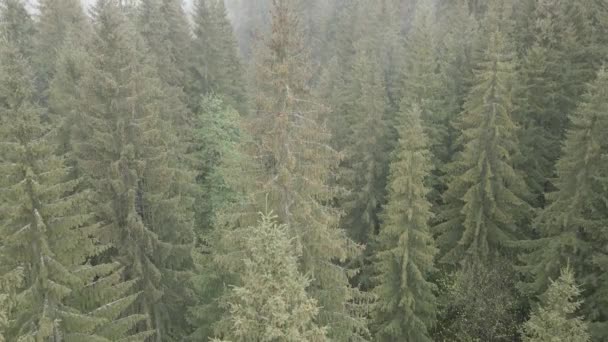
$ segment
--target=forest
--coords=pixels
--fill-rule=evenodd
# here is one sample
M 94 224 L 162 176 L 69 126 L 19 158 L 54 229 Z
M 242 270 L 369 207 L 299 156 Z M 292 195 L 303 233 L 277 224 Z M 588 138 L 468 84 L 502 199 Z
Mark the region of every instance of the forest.
M 373 342 L 559 342 L 608 342 L 608 69 L 608 0 L 196 0 L 186 3 L 175 0 L 0 0 L 0 342 Z

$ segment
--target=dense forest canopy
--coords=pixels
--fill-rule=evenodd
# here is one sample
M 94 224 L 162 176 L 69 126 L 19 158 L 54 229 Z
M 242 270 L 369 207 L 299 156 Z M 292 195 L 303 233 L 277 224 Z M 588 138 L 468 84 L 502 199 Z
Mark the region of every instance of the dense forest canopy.
M 0 342 L 170 342 L 174 341 L 257 342 L 457 341 L 608 342 L 608 69 L 608 3 L 604 0 L 177 0 L 0 0 Z

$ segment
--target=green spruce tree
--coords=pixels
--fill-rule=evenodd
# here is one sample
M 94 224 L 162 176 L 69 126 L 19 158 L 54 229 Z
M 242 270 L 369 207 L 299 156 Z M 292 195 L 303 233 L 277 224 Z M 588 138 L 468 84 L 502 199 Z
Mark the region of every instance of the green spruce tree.
M 238 277 L 226 267 L 228 256 L 236 254 L 231 243 L 226 237 L 227 233 L 238 227 L 242 227 L 239 222 L 248 217 L 250 204 L 249 197 L 254 181 L 251 176 L 252 163 L 245 151 L 245 147 L 251 142 L 246 134 L 241 117 L 237 111 L 228 106 L 215 96 L 205 96 L 199 105 L 200 111 L 194 128 L 196 140 L 193 154 L 196 158 L 197 183 L 201 189 L 195 203 L 196 223 L 196 232 L 198 240 L 197 257 L 197 272 L 193 279 L 198 301 L 190 307 L 188 319 L 196 329 L 190 337 L 193 341 L 206 340 L 214 335 L 214 326 L 225 313 L 223 308 L 219 306 L 219 299 L 227 289 L 224 285 L 234 283 Z
M 378 284 L 373 290 L 377 297 L 376 308 L 376 337 L 378 341 L 431 341 L 429 333 L 435 321 L 436 300 L 434 293 L 435 286 L 428 280 L 434 270 L 433 261 L 436 251 L 428 224 L 431 214 L 430 210 L 431 206 L 427 199 L 428 189 L 424 184 L 431 170 L 430 153 L 421 118 L 421 110 L 415 105 L 409 112 L 400 113 L 399 144 L 394 153 L 389 180 L 389 194 L 383 217 L 383 223 L 378 237 L 375 267 L 377 274 L 376 280 Z
M 340 225 L 349 232 L 352 239 L 364 245 L 377 233 L 379 224 L 378 213 L 384 202 L 386 184 L 388 151 L 388 129 L 387 121 L 388 103 L 380 40 L 380 31 L 376 25 L 381 17 L 380 7 L 371 4 L 357 3 L 346 8 L 351 13 L 346 13 L 351 20 L 357 20 L 358 27 L 355 33 L 343 33 L 344 42 L 352 51 L 352 56 L 347 56 L 348 51 L 339 52 L 336 57 L 348 64 L 338 67 L 339 71 L 349 73 L 343 76 L 334 75 L 340 78 L 335 85 L 335 98 L 328 100 L 335 106 L 328 119 L 335 130 L 335 146 L 340 149 L 343 156 L 340 168 L 338 183 L 347 192 L 338 199 L 337 205 L 345 212 Z M 365 278 L 358 281 L 366 283 Z M 353 24 L 344 22 L 340 25 Z
M 236 109 L 244 116 L 248 111 L 245 79 L 243 75 L 244 69 L 241 64 L 233 31 L 223 1 L 215 0 L 197 0 L 195 6 L 194 25 L 194 39 L 192 49 L 192 70 L 193 78 L 190 92 L 190 96 L 196 99 L 202 94 L 214 93 L 222 97 L 227 104 Z
M 92 185 L 96 215 L 105 225 L 99 239 L 114 246 L 107 256 L 123 265 L 123 279 L 136 282 L 132 289 L 141 293 L 133 305 L 133 312 L 142 315 L 147 319 L 135 327 L 135 331 L 142 334 L 155 333 L 155 341 L 181 340 L 189 332 L 184 309 L 192 300 L 189 284 L 193 267 L 192 250 L 194 239 L 190 212 L 193 181 L 191 175 L 179 168 L 175 133 L 169 117 L 171 101 L 166 101 L 163 84 L 152 67 L 153 63 L 147 57 L 147 48 L 131 23 L 124 15 L 118 0 L 99 0 L 93 11 L 93 22 L 95 37 L 92 52 L 92 69 L 84 78 L 81 86 L 87 105 L 81 112 L 74 138 L 78 164 Z
M 0 342 L 6 342 L 7 334 L 7 330 L 9 327 L 9 315 L 16 304 L 15 293 L 18 288 L 22 286 L 23 277 L 23 273 L 22 269 L 16 269 L 1 276 L 0 277 Z
M 78 340 L 104 341 L 103 327 L 113 323 L 114 317 L 102 317 L 98 307 L 89 310 L 85 303 L 91 302 L 93 297 L 84 299 L 78 296 L 79 292 L 93 283 L 94 279 L 103 277 L 115 269 L 114 265 L 91 266 L 88 262 L 105 248 L 97 244 L 89 236 L 99 231 L 100 226 L 96 224 L 89 205 L 87 192 L 77 190 L 80 180 L 68 178 L 69 170 L 62 157 L 56 156 L 52 129 L 41 119 L 41 110 L 35 105 L 33 77 L 26 60 L 3 34 L 1 52 L 0 79 L 3 86 L 0 90 L 0 115 L 2 119 L 0 158 L 4 177 L 1 186 L 0 216 L 2 220 L 0 246 L 0 278 L 16 283 L 2 285 L 3 305 L 7 310 L 2 329 L 7 341 L 49 341 Z M 118 310 L 113 303 L 103 302 L 107 307 Z M 17 274 L 21 275 L 21 284 L 18 280 Z
M 443 221 L 435 227 L 439 245 L 442 250 L 441 262 L 455 264 L 465 261 L 482 261 L 504 253 L 508 244 L 521 236 L 523 232 L 519 223 L 525 222 L 529 214 L 529 206 L 525 199 L 528 195 L 527 187 L 521 176 L 513 168 L 513 155 L 517 152 L 516 127 L 512 119 L 511 84 L 513 77 L 513 63 L 510 59 L 503 35 L 497 29 L 492 33 L 484 58 L 476 72 L 475 85 L 469 94 L 457 126 L 462 132 L 458 143 L 461 147 L 453 162 L 448 165 L 447 171 L 450 176 L 447 190 L 444 195 L 445 207 L 441 210 L 439 218 Z
M 219 335 L 231 341 L 303 341 L 321 342 L 327 341 L 326 328 L 320 327 L 314 322 L 319 310 L 316 300 L 312 299 L 305 289 L 312 283 L 298 271 L 298 256 L 287 226 L 277 224 L 274 217 L 263 214 L 257 226 L 237 229 L 231 232 L 231 237 L 241 254 L 238 272 L 240 276 L 240 285 L 232 287 L 221 301 L 227 306 L 227 314 L 219 324 Z
M 72 168 L 73 177 L 77 177 L 78 168 L 73 153 L 72 139 L 73 127 L 78 118 L 78 114 L 80 110 L 86 103 L 82 96 L 80 85 L 84 76 L 91 68 L 91 59 L 87 49 L 88 43 L 81 41 L 79 34 L 68 32 L 56 57 L 56 62 L 53 68 L 53 77 L 49 84 L 48 93 L 48 112 L 50 117 L 50 121 L 59 128 L 57 135 L 57 153 L 66 156 L 68 163 Z
M 352 123 L 351 117 L 347 115 L 356 99 L 350 91 L 354 74 L 352 70 L 355 60 L 355 42 L 358 38 L 357 32 L 358 2 L 343 0 L 338 0 L 335 6 L 341 10 L 335 10 L 329 34 L 333 43 L 328 46 L 328 59 L 321 73 L 319 83 L 314 90 L 315 95 L 332 110 L 328 115 L 328 126 L 332 135 L 331 146 L 341 152 L 348 144 L 347 140 L 351 131 Z
M 353 79 L 349 87 L 349 94 L 355 98 L 347 113 L 351 126 L 347 129 L 351 132 L 344 139 L 347 143 L 342 152 L 343 158 L 340 165 L 338 183 L 346 192 L 337 199 L 337 206 L 345 212 L 340 224 L 355 242 L 366 245 L 365 253 L 359 258 L 352 260 L 350 267 L 362 270 L 352 282 L 363 290 L 371 288 L 370 280 L 369 259 L 373 252 L 372 242 L 379 229 L 379 211 L 385 200 L 387 171 L 387 161 L 389 152 L 388 139 L 388 129 L 386 114 L 388 105 L 382 67 L 379 57 L 369 41 L 359 41 L 353 69 Z
M 42 92 L 43 98 L 46 99 L 48 95 L 47 91 L 50 83 L 54 77 L 60 55 L 65 52 L 64 46 L 66 39 L 70 36 L 72 47 L 78 44 L 85 44 L 88 40 L 91 32 L 89 22 L 82 8 L 80 0 L 44 0 L 39 3 L 39 13 L 36 25 L 35 48 L 35 63 L 37 75 L 38 86 L 38 90 Z
M 149 48 L 149 50 L 155 57 L 158 73 L 161 80 L 170 86 L 179 88 L 183 90 L 188 82 L 189 55 L 191 42 L 191 34 L 187 16 L 182 6 L 182 2 L 177 0 L 152 0 L 143 2 L 139 6 L 139 13 L 138 24 L 141 34 Z
M 541 304 L 524 325 L 523 329 L 524 333 L 524 341 L 529 342 L 543 342 L 560 341 L 587 342 L 591 341 L 586 322 L 580 317 L 573 316 L 580 307 L 582 302 L 576 299 L 581 295 L 581 291 L 576 283 L 573 271 L 569 267 L 562 269 L 560 277 L 556 281 L 552 281 L 549 287 L 541 299 Z
M 329 327 L 328 337 L 340 340 L 356 340 L 367 333 L 365 321 L 361 316 L 361 293 L 349 287 L 349 274 L 339 263 L 358 256 L 360 250 L 338 226 L 339 212 L 330 205 L 338 191 L 329 184 L 339 161 L 338 155 L 329 145 L 331 136 L 325 128 L 322 113 L 324 109 L 311 95 L 308 83 L 311 79 L 308 52 L 303 46 L 298 20 L 293 10 L 293 2 L 289 0 L 274 0 L 272 10 L 272 33 L 264 45 L 260 45 L 256 55 L 256 77 L 255 88 L 256 110 L 250 121 L 251 133 L 254 138 L 254 157 L 259 163 L 259 170 L 253 170 L 257 175 L 260 209 L 269 208 L 278 215 L 279 222 L 288 226 L 298 249 L 302 250 L 300 265 L 301 272 L 313 276 L 308 292 L 322 308 L 316 320 L 320 325 Z
M 525 265 L 522 269 L 528 280 L 521 284 L 523 292 L 530 294 L 542 293 L 549 285 L 549 279 L 558 277 L 562 264 L 569 262 L 573 271 L 580 275 L 578 280 L 584 290 L 584 301 L 581 313 L 591 322 L 590 329 L 594 339 L 601 340 L 608 337 L 608 304 L 605 294 L 608 282 L 606 263 L 592 260 L 604 260 L 606 240 L 604 224 L 608 216 L 608 210 L 605 203 L 606 175 L 607 165 L 604 157 L 608 152 L 608 145 L 605 138 L 608 127 L 608 105 L 605 100 L 608 95 L 608 72 L 601 70 L 596 79 L 590 86 L 579 107 L 570 117 L 572 124 L 567 134 L 562 157 L 557 164 L 558 179 L 554 182 L 558 190 L 548 194 L 549 204 L 539 215 L 535 223 L 539 230 L 541 236 L 539 240 L 528 241 L 520 245 L 530 251 L 524 258 Z
M 148 52 L 151 56 L 150 60 L 153 64 L 161 81 L 168 111 L 163 115 L 163 119 L 167 120 L 179 134 L 180 140 L 174 144 L 187 152 L 190 147 L 192 133 L 190 128 L 193 122 L 193 116 L 187 105 L 190 99 L 185 91 L 191 79 L 189 75 L 191 36 L 188 20 L 179 0 L 151 0 L 142 2 L 137 6 L 137 24 L 140 33 L 148 48 Z M 188 167 L 188 160 L 183 160 L 185 167 Z
M 239 164 L 246 161 L 242 146 L 247 140 L 239 113 L 216 96 L 210 95 L 202 98 L 199 105 L 200 111 L 197 117 L 197 121 L 194 127 L 196 141 L 194 150 L 197 158 L 197 182 L 201 188 L 200 196 L 196 203 L 196 225 L 199 229 L 209 229 L 219 224 L 222 220 L 219 216 L 235 201 L 242 189 L 235 189 L 237 183 L 242 182 L 245 175 L 238 175 L 238 171 L 232 174 L 230 168 L 242 169 Z M 242 178 L 239 182 L 234 181 L 236 177 Z
M 449 76 L 445 74 L 446 65 L 439 60 L 439 45 L 435 25 L 436 21 L 435 11 L 431 3 L 421 2 L 416 7 L 411 29 L 408 33 L 405 49 L 405 60 L 401 72 L 403 83 L 401 92 L 404 100 L 402 105 L 407 106 L 400 111 L 406 111 L 415 104 L 419 104 L 422 111 L 421 117 L 424 123 L 425 132 L 429 139 L 429 145 L 433 166 L 430 179 L 431 185 L 430 197 L 433 204 L 441 203 L 441 193 L 446 189 L 441 179 L 442 170 L 451 157 L 450 124 L 457 113 L 446 100 L 449 96 L 451 89 L 448 82 L 443 81 Z
M 32 59 L 34 52 L 34 36 L 36 31 L 34 21 L 27 11 L 25 4 L 22 0 L 2 0 L 0 3 L 0 14 L 1 12 L 0 22 L 2 33 L 5 37 L 18 51 L 20 55 L 27 59 Z
M 385 119 L 387 104 L 382 67 L 373 49 L 361 43 L 353 69 L 354 79 L 348 90 L 355 100 L 347 114 L 350 118 L 351 125 L 347 140 L 347 145 L 343 151 L 344 157 L 340 167 L 341 171 L 340 183 L 349 193 L 339 202 L 339 207 L 346 211 L 341 224 L 356 242 L 365 244 L 377 233 L 379 224 L 378 213 L 380 208 L 384 203 L 387 170 L 386 169 L 388 149 L 387 142 L 387 127 Z
M 589 15 L 588 9 L 581 7 L 582 2 L 575 4 L 565 1 L 537 1 L 533 14 L 535 24 L 532 28 L 533 44 L 524 57 L 520 73 L 519 88 L 516 104 L 518 109 L 515 113 L 516 120 L 523 128 L 519 134 L 522 148 L 521 156 L 517 158 L 517 166 L 525 173 L 527 182 L 536 199 L 535 206 L 545 207 L 544 192 L 552 191 L 551 181 L 555 174 L 555 164 L 560 155 L 560 150 L 568 124 L 568 116 L 576 107 L 580 97 L 584 93 L 586 83 L 592 80 L 600 64 L 593 47 L 595 34 L 594 21 Z M 595 8 L 590 1 L 586 7 Z

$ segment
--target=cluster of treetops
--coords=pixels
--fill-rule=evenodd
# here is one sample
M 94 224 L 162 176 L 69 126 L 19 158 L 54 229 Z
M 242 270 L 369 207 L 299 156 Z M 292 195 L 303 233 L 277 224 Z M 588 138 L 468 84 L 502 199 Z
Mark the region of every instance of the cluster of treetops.
M 274 342 L 357 342 L 494 341 L 567 342 L 608 341 L 608 71 L 602 66 L 608 54 L 608 3 L 601 0 L 228 0 L 232 26 L 223 0 L 196 0 L 191 12 L 184 10 L 180 0 L 99 0 L 85 11 L 78 0 L 42 0 L 32 9 L 22 0 L 0 0 L 0 342 L 156 342 L 191 341 Z

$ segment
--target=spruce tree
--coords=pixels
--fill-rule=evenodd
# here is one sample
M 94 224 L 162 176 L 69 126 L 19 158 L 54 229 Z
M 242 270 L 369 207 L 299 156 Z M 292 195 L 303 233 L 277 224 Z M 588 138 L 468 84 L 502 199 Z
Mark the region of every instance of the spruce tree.
M 333 43 L 328 46 L 328 59 L 321 73 L 319 83 L 314 90 L 315 95 L 332 110 L 328 115 L 328 127 L 332 135 L 331 143 L 332 147 L 339 151 L 343 150 L 348 144 L 348 138 L 352 124 L 351 117 L 347 114 L 355 100 L 350 88 L 353 83 L 353 67 L 355 60 L 355 42 L 358 38 L 357 30 L 358 26 L 358 2 L 343 0 L 339 0 L 336 5 L 337 9 L 332 20 L 331 37 Z
M 29 59 L 33 58 L 34 48 L 34 36 L 36 32 L 34 22 L 32 18 L 27 11 L 24 2 L 21 0 L 2 0 L 0 3 L 0 24 L 2 29 L 2 33 L 11 44 L 17 49 L 19 54 L 24 58 Z
M 238 277 L 225 266 L 230 255 L 234 256 L 236 251 L 227 237 L 227 233 L 240 226 L 241 221 L 249 216 L 249 195 L 255 182 L 251 176 L 252 162 L 244 151 L 246 146 L 251 142 L 243 127 L 241 118 L 238 112 L 224 103 L 217 96 L 206 96 L 201 100 L 200 109 L 194 129 L 196 138 L 193 153 L 196 157 L 197 183 L 201 189 L 195 203 L 196 232 L 199 245 L 197 249 L 197 271 L 193 279 L 197 300 L 190 308 L 188 319 L 196 329 L 189 338 L 194 341 L 205 340 L 213 336 L 214 327 L 224 313 L 224 308 L 219 306 L 219 299 L 227 289 L 223 284 L 233 284 Z
M 0 276 L 0 342 L 6 342 L 7 334 L 7 330 L 9 327 L 9 315 L 16 304 L 15 293 L 18 288 L 22 286 L 23 276 L 23 269 L 18 268 L 10 272 L 9 272 Z
M 220 216 L 231 203 L 237 200 L 238 193 L 244 189 L 233 189 L 237 186 L 234 178 L 239 177 L 243 181 L 246 175 L 239 175 L 237 169 L 233 175 L 229 168 L 241 169 L 240 163 L 247 163 L 242 144 L 246 143 L 248 139 L 245 134 L 239 113 L 234 109 L 222 101 L 219 97 L 210 95 L 202 98 L 198 107 L 200 108 L 194 128 L 195 134 L 194 154 L 196 154 L 196 161 L 197 182 L 201 189 L 196 205 L 196 226 L 204 230 L 217 226 L 221 220 Z
M 138 24 L 141 34 L 149 48 L 149 52 L 154 55 L 155 63 L 159 76 L 168 86 L 177 88 L 183 92 L 188 82 L 189 52 L 191 41 L 191 36 L 188 19 L 182 7 L 181 1 L 175 0 L 152 0 L 143 2 L 138 7 L 139 15 Z M 184 95 L 180 94 L 180 99 L 184 100 Z
M 47 97 L 47 92 L 49 84 L 54 77 L 59 57 L 65 51 L 63 48 L 67 37 L 71 35 L 72 44 L 83 44 L 89 39 L 90 31 L 90 27 L 88 19 L 83 11 L 80 0 L 44 0 L 39 3 L 39 13 L 36 25 L 35 48 L 35 62 L 39 91 L 43 91 L 43 98 Z
M 435 117 L 442 113 L 436 113 L 439 106 L 438 101 L 440 87 L 439 68 L 439 63 L 436 52 L 438 43 L 435 35 L 433 31 L 433 27 L 435 20 L 434 10 L 432 6 L 426 2 L 422 2 L 416 7 L 411 29 L 408 33 L 406 44 L 406 56 L 403 70 L 400 70 L 404 83 L 400 93 L 401 99 L 406 100 L 405 105 L 410 107 L 417 103 L 421 103 L 421 109 L 425 111 L 422 115 L 423 120 L 431 121 Z M 407 109 L 401 108 L 402 111 Z
M 148 52 L 151 56 L 150 60 L 153 64 L 162 83 L 163 91 L 165 95 L 165 106 L 171 111 L 164 114 L 164 119 L 170 122 L 177 131 L 180 141 L 174 143 L 186 151 L 190 148 L 191 136 L 192 115 L 187 105 L 190 100 L 185 91 L 189 83 L 189 54 L 191 42 L 191 35 L 188 20 L 182 8 L 181 1 L 177 0 L 151 0 L 142 2 L 138 5 L 137 10 L 138 15 L 137 20 L 139 31 L 148 48 Z M 183 160 L 186 167 L 188 162 Z
M 345 212 L 341 225 L 347 230 L 356 242 L 365 244 L 376 234 L 379 225 L 378 214 L 380 208 L 384 203 L 386 176 L 386 169 L 388 149 L 387 142 L 387 131 L 385 114 L 387 105 L 383 74 L 379 60 L 373 49 L 361 42 L 353 69 L 353 81 L 349 88 L 349 92 L 355 100 L 347 114 L 350 118 L 351 126 L 347 141 L 347 145 L 343 151 L 344 157 L 341 166 L 340 184 L 349 192 L 338 204 Z
M 95 277 L 100 277 L 112 270 L 112 264 L 94 268 L 86 262 L 98 253 L 101 247 L 88 237 L 98 231 L 99 226 L 94 223 L 88 202 L 88 192 L 75 191 L 80 180 L 68 180 L 68 170 L 62 158 L 55 155 L 52 130 L 41 118 L 41 110 L 35 105 L 33 77 L 26 60 L 3 34 L 0 55 L 0 80 L 3 86 L 0 90 L 0 116 L 2 120 L 0 155 L 0 166 L 4 175 L 1 186 L 0 215 L 2 219 L 0 245 L 0 278 L 16 283 L 0 285 L 4 296 L 2 300 L 8 309 L 3 327 L 5 338 L 9 341 L 28 341 L 32 340 L 55 341 L 86 338 L 93 341 L 106 341 L 97 333 L 108 320 L 86 309 L 81 301 L 76 300 L 78 291 L 91 283 Z M 23 278 L 19 284 L 17 273 Z
M 390 166 L 389 189 L 388 199 L 383 216 L 383 222 L 378 238 L 375 266 L 378 285 L 373 289 L 377 297 L 375 321 L 377 325 L 376 337 L 378 341 L 431 341 L 429 334 L 435 320 L 436 301 L 434 293 L 435 286 L 428 280 L 434 269 L 433 261 L 436 251 L 428 224 L 431 214 L 430 210 L 431 206 L 426 197 L 428 192 L 425 182 L 431 170 L 430 153 L 421 118 L 421 111 L 416 105 L 407 112 L 400 113 L 399 143 Z
M 511 99 L 511 84 L 513 76 L 513 65 L 502 34 L 496 29 L 491 35 L 485 55 L 476 72 L 475 85 L 469 94 L 457 126 L 462 132 L 458 143 L 461 147 L 453 162 L 446 167 L 450 177 L 448 188 L 444 195 L 445 206 L 441 211 L 439 218 L 443 221 L 435 227 L 442 254 L 441 262 L 455 264 L 465 261 L 481 261 L 501 254 L 510 242 L 517 240 L 522 233 L 519 223 L 524 222 L 529 214 L 529 206 L 526 201 L 527 189 L 522 177 L 513 169 L 513 155 L 517 152 L 516 127 L 511 117 L 512 104 Z
M 377 5 L 358 3 L 353 6 L 351 19 L 357 19 L 358 31 L 343 43 L 352 44 L 353 56 L 337 56 L 350 65 L 341 66 L 340 70 L 349 73 L 342 78 L 345 82 L 336 86 L 335 93 L 336 97 L 329 101 L 335 104 L 335 110 L 329 115 L 335 130 L 336 137 L 335 141 L 343 156 L 338 180 L 338 184 L 347 192 L 337 200 L 337 205 L 346 213 L 342 218 L 341 226 L 345 228 L 356 242 L 366 244 L 377 232 L 379 224 L 378 213 L 384 201 L 386 184 L 388 151 L 388 129 L 387 121 L 388 103 L 380 40 L 380 31 L 376 25 L 382 14 Z
M 232 287 L 222 300 L 227 307 L 227 315 L 219 324 L 219 335 L 232 341 L 314 341 L 327 341 L 325 328 L 318 326 L 314 321 L 319 309 L 315 300 L 305 291 L 311 281 L 299 273 L 297 250 L 286 226 L 277 224 L 273 216 L 263 215 L 257 226 L 238 229 L 230 233 L 241 256 L 239 265 L 240 285 Z
M 143 41 L 123 14 L 119 2 L 114 0 L 99 0 L 93 11 L 95 39 L 91 53 L 93 69 L 84 77 L 81 88 L 88 104 L 81 112 L 74 139 L 79 166 L 92 185 L 96 215 L 104 224 L 104 230 L 98 239 L 114 246 L 108 255 L 124 267 L 123 278 L 137 283 L 132 288 L 141 294 L 133 304 L 133 312 L 146 316 L 145 321 L 137 325 L 135 331 L 145 335 L 155 331 L 155 341 L 180 340 L 188 331 L 184 308 L 192 300 L 189 285 L 193 263 L 191 254 L 193 243 L 192 219 L 189 213 L 192 203 L 191 194 L 192 180 L 190 174 L 177 168 L 177 152 L 180 146 L 172 146 L 176 140 L 167 112 L 171 110 L 163 92 L 163 85 L 153 68 Z
M 581 291 L 576 283 L 573 271 L 568 267 L 563 269 L 560 276 L 556 281 L 552 281 L 548 289 L 543 295 L 541 299 L 541 304 L 534 312 L 523 328 L 524 336 L 523 340 L 527 342 L 543 342 L 560 341 L 587 342 L 592 341 L 588 332 L 587 323 L 583 321 L 582 317 L 577 317 L 573 316 L 580 307 L 582 302 L 576 299 L 581 295 Z
M 337 198 L 337 206 L 345 212 L 340 224 L 355 242 L 366 245 L 365 253 L 361 257 L 351 261 L 350 268 L 360 268 L 361 272 L 352 280 L 360 289 L 370 289 L 369 258 L 373 252 L 372 242 L 379 229 L 379 220 L 378 216 L 381 207 L 385 202 L 387 170 L 387 161 L 389 152 L 388 139 L 388 129 L 386 114 L 388 105 L 382 67 L 378 54 L 371 41 L 359 40 L 357 44 L 357 51 L 352 71 L 352 82 L 348 87 L 348 92 L 354 99 L 346 113 L 350 127 L 346 128 L 351 132 L 345 137 L 346 145 L 342 152 L 343 158 L 340 166 L 338 184 L 343 187 L 345 194 Z
M 339 263 L 359 255 L 359 248 L 346 237 L 345 231 L 338 227 L 339 212 L 330 205 L 337 191 L 329 183 L 339 161 L 338 154 L 328 145 L 331 137 L 325 128 L 321 114 L 323 109 L 310 94 L 309 81 L 311 77 L 308 53 L 302 43 L 298 20 L 293 11 L 293 2 L 289 0 L 274 0 L 272 11 L 272 35 L 256 52 L 256 78 L 255 87 L 256 111 L 252 116 L 250 126 L 255 145 L 254 156 L 259 162 L 259 171 L 255 170 L 260 194 L 258 203 L 261 208 L 269 208 L 278 215 L 279 222 L 288 226 L 298 249 L 303 250 L 299 268 L 305 274 L 310 274 L 313 278 L 308 292 L 322 308 L 316 321 L 321 325 L 330 326 L 329 337 L 341 340 L 356 340 L 366 333 L 365 320 L 358 315 L 360 292 L 349 287 L 349 275 Z
M 403 81 L 401 92 L 404 100 L 401 105 L 407 106 L 400 111 L 406 111 L 413 105 L 419 103 L 422 111 L 421 117 L 424 123 L 425 132 L 429 138 L 429 147 L 432 153 L 431 160 L 433 164 L 432 173 L 430 179 L 432 191 L 429 195 L 434 205 L 441 202 L 440 196 L 445 187 L 441 179 L 442 170 L 451 157 L 450 124 L 457 113 L 446 100 L 449 96 L 451 89 L 444 80 L 449 76 L 445 74 L 446 65 L 441 63 L 438 57 L 438 49 L 439 43 L 436 36 L 435 21 L 435 12 L 431 4 L 421 1 L 416 7 L 411 29 L 408 33 L 405 49 L 405 60 L 401 73 Z
M 53 124 L 59 127 L 57 134 L 57 154 L 66 156 L 68 164 L 72 167 L 72 173 L 74 177 L 77 177 L 78 168 L 73 153 L 72 139 L 73 127 L 78 117 L 79 109 L 87 104 L 82 97 L 82 93 L 80 87 L 81 81 L 86 73 L 90 70 L 91 66 L 90 56 L 87 50 L 87 43 L 82 41 L 79 34 L 76 34 L 71 31 L 66 34 L 60 50 L 57 54 L 55 64 L 53 68 L 53 77 L 50 81 L 48 91 L 48 113 Z
M 196 100 L 200 94 L 208 94 L 213 93 L 222 97 L 227 104 L 236 109 L 243 115 L 247 114 L 247 100 L 245 82 L 243 75 L 244 69 L 241 64 L 233 31 L 223 1 L 215 0 L 197 0 L 195 6 L 194 25 L 194 39 L 192 49 L 192 70 L 193 78 L 190 93 Z
M 310 1 L 306 0 L 296 0 L 295 9 L 301 19 L 301 24 L 304 36 L 304 44 L 310 48 L 313 62 L 315 68 L 321 68 L 324 61 L 327 61 L 327 53 L 330 49 L 328 37 L 329 28 L 333 17 L 333 12 L 336 11 L 335 1 L 315 0 Z M 342 11 L 342 8 L 337 9 Z
M 437 27 L 438 61 L 440 65 L 440 80 L 448 89 L 444 99 L 446 116 L 452 120 L 461 112 L 462 106 L 472 85 L 475 63 L 479 61 L 479 55 L 481 51 L 477 48 L 479 41 L 483 39 L 479 29 L 479 23 L 471 12 L 466 0 L 450 1 L 444 5 L 439 5 L 436 14 Z M 454 143 L 456 132 L 451 126 L 449 137 L 451 149 L 449 155 L 453 154 Z
M 557 83 L 548 82 L 546 50 L 536 44 L 529 50 L 521 68 L 518 82 L 521 88 L 516 99 L 519 104 L 517 116 L 521 128 L 519 136 L 521 151 L 518 162 L 524 172 L 527 183 L 531 191 L 536 197 L 533 204 L 538 207 L 543 207 L 545 203 L 544 194 L 549 188 L 548 180 L 553 173 L 554 163 L 559 154 L 560 136 L 555 134 L 555 129 L 550 129 L 551 125 L 559 124 L 553 115 L 561 115 L 561 112 L 545 112 L 551 108 L 555 99 L 550 88 L 558 86 Z
M 593 20 L 579 4 L 553 0 L 554 1 L 537 1 L 533 15 L 536 22 L 532 29 L 533 43 L 524 58 L 520 74 L 520 84 L 516 104 L 518 108 L 515 114 L 517 122 L 525 128 L 519 132 L 522 150 L 517 162 L 518 167 L 526 174 L 526 181 L 536 198 L 535 205 L 543 208 L 545 204 L 544 192 L 553 190 L 550 182 L 554 175 L 555 164 L 560 154 L 560 149 L 568 124 L 568 116 L 576 107 L 577 103 L 585 88 L 586 83 L 592 80 L 599 65 L 599 61 L 595 54 L 592 40 L 594 35 Z M 589 2 L 588 7 L 595 7 Z
M 602 69 L 594 82 L 590 84 L 587 92 L 577 110 L 570 116 L 571 126 L 568 132 L 561 159 L 557 163 L 557 177 L 555 184 L 558 190 L 547 195 L 549 204 L 539 215 L 535 223 L 541 236 L 539 240 L 522 242 L 521 246 L 530 251 L 524 258 L 525 266 L 521 269 L 527 277 L 525 282 L 521 284 L 523 292 L 531 294 L 543 292 L 549 285 L 549 279 L 558 277 L 562 263 L 569 262 L 573 271 L 579 274 L 579 282 L 584 290 L 584 301 L 581 313 L 591 322 L 590 329 L 594 339 L 602 340 L 608 336 L 608 305 L 605 294 L 608 282 L 606 263 L 593 261 L 604 259 L 604 248 L 607 242 L 604 232 L 605 223 L 608 216 L 608 209 L 604 200 L 606 188 L 606 165 L 605 156 L 608 152 L 608 145 L 605 138 L 608 131 L 608 106 L 605 100 L 608 95 L 608 73 Z

